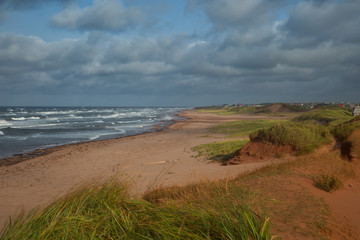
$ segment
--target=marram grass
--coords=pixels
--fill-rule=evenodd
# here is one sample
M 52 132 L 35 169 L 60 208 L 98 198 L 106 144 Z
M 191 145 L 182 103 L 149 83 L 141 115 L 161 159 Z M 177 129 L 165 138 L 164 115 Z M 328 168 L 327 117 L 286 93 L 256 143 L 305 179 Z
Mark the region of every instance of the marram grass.
M 282 124 L 278 124 L 270 128 L 266 129 L 262 129 L 254 132 L 250 134 L 251 141 L 271 142 L 271 143 L 283 145 L 292 145 L 297 151 L 298 155 L 300 155 L 312 152 L 315 149 L 324 144 L 331 143 L 331 135 L 328 128 L 315 123 L 307 122 L 287 122 Z
M 218 142 L 215 142 L 207 144 L 198 145 L 192 148 L 192 150 L 198 153 L 196 157 L 204 156 L 208 159 L 213 161 L 222 162 L 223 162 L 230 159 L 235 156 L 235 151 L 239 149 L 245 145 L 249 141 L 246 139 L 244 140 L 230 140 Z
M 244 206 L 219 204 L 216 208 L 211 208 L 207 205 L 202 206 L 198 204 L 193 205 L 189 202 L 180 205 L 168 203 L 159 205 L 140 199 L 131 199 L 127 194 L 124 185 L 112 180 L 100 186 L 91 186 L 75 192 L 57 201 L 41 211 L 19 216 L 5 227 L 0 238 L 4 240 L 29 239 L 157 239 L 161 240 L 172 239 L 272 239 L 269 230 L 269 219 L 260 217 Z

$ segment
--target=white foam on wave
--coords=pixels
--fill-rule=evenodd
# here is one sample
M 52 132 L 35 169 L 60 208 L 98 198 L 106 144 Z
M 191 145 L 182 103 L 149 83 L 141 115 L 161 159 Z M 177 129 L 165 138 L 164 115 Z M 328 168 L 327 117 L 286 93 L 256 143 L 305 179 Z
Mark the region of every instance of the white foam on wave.
M 98 116 L 105 119 L 116 118 L 121 117 L 119 116 L 124 116 L 127 114 L 121 113 L 115 113 L 115 114 L 104 116 Z
M 10 119 L 13 119 L 11 120 L 17 121 L 21 121 L 25 120 L 25 117 L 21 117 L 15 118 L 16 117 Z
M 5 120 L 1 119 L 0 120 L 0 127 L 8 127 L 12 125 L 13 125 L 13 124 Z
M 77 116 L 73 114 L 70 114 L 69 117 L 64 117 L 64 119 L 81 119 L 84 117 L 80 116 Z
M 2 115 L 9 116 L 16 116 L 16 114 L 12 112 L 8 113 L 6 113 Z
M 36 114 L 45 115 L 63 115 L 77 113 L 80 111 L 73 110 L 69 110 L 67 111 L 42 111 L 36 112 Z
M 35 120 L 39 120 L 40 118 L 41 117 L 37 117 L 33 116 L 34 117 L 30 117 L 26 119 Z
M 116 128 L 116 129 L 118 132 L 123 134 L 127 132 L 125 130 L 120 128 Z
M 26 117 L 28 118 L 22 117 L 15 118 L 17 117 L 10 118 L 13 120 L 16 121 L 33 120 L 38 120 L 41 118 L 39 117 L 34 116 L 30 117 Z
M 48 121 L 59 122 L 61 121 L 57 118 L 51 118 L 47 117 L 46 120 Z
M 161 120 L 171 120 L 174 118 L 172 116 L 168 115 L 163 115 L 165 116 L 161 117 Z
M 94 140 L 100 137 L 100 135 L 96 135 L 88 138 L 90 140 Z
M 6 135 L 1 131 L 0 131 L 0 135 Z

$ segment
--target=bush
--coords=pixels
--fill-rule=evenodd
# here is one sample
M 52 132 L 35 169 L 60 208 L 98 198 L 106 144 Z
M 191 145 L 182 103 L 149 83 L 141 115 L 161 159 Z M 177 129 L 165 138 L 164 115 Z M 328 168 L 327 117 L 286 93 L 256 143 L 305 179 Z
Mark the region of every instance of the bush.
M 314 177 L 313 182 L 314 180 L 314 185 L 318 188 L 327 192 L 332 192 L 337 190 L 341 188 L 342 186 L 342 181 L 334 175 L 333 174 L 331 175 L 321 174 L 321 175 Z

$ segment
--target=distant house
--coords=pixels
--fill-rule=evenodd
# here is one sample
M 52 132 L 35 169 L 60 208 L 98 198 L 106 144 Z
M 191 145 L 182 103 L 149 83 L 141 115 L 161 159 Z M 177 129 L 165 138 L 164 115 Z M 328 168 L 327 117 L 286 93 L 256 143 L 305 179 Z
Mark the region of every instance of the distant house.
M 359 116 L 360 114 L 360 106 L 356 106 L 353 110 L 353 116 Z

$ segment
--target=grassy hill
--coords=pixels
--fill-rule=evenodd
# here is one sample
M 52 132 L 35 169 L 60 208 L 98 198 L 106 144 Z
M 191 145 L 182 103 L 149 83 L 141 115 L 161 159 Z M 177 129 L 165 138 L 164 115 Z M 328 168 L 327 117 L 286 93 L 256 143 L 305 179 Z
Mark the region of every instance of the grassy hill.
M 294 106 L 289 104 L 281 103 L 276 103 L 258 107 L 254 106 L 239 106 L 221 107 L 215 106 L 196 108 L 196 111 L 201 112 L 209 113 L 213 113 L 221 115 L 240 114 L 251 114 L 260 115 L 283 116 L 292 116 L 295 114 L 306 111 L 308 109 L 298 106 Z

